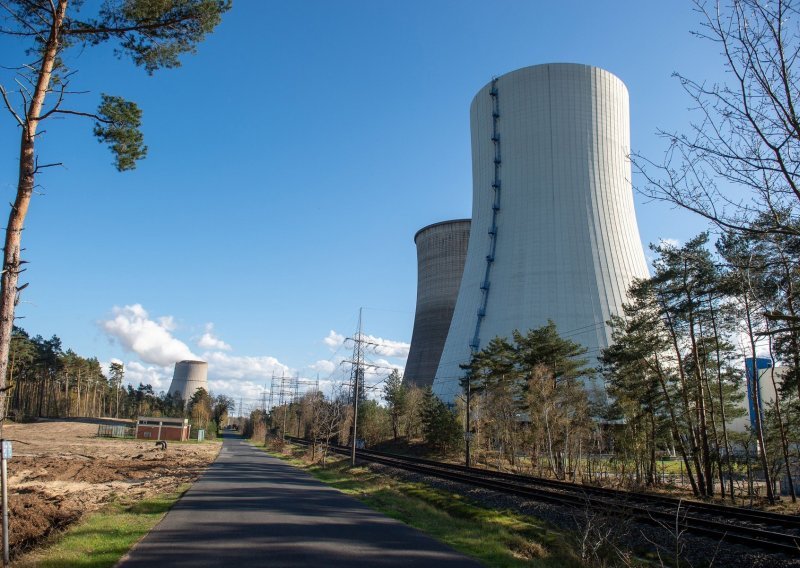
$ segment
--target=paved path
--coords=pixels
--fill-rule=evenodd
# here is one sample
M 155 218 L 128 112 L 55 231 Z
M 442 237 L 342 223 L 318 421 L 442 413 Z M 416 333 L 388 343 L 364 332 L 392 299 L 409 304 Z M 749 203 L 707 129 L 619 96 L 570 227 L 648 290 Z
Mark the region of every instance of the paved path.
M 203 567 L 225 566 L 229 568 L 268 567 L 391 567 L 412 566 L 441 568 L 452 567 L 475 568 L 479 565 L 442 544 L 403 524 L 373 511 L 356 500 L 322 484 L 307 474 L 257 450 L 238 438 L 229 436 L 225 438 L 219 457 L 156 527 L 120 562 L 118 568 Z

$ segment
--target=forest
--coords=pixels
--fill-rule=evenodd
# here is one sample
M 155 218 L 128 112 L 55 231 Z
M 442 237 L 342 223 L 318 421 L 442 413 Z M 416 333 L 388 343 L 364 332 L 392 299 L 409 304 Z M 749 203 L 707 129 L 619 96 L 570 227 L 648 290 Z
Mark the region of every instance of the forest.
M 47 340 L 39 335 L 32 337 L 22 328 L 15 327 L 10 348 L 8 383 L 8 416 L 19 422 L 38 417 L 110 417 L 124 419 L 135 419 L 139 416 L 163 416 L 191 418 L 195 428 L 204 428 L 209 436 L 215 435 L 219 426 L 226 422 L 228 411 L 233 408 L 233 400 L 223 395 L 214 396 L 200 388 L 188 402 L 167 393 L 156 393 L 150 384 L 139 384 L 136 388 L 125 382 L 125 371 L 122 363 L 112 362 L 107 377 L 97 358 L 85 358 L 68 349 L 64 350 L 61 339 L 55 335 Z
M 699 497 L 752 501 L 756 499 L 777 500 L 779 487 L 794 501 L 800 465 L 800 392 L 798 347 L 800 328 L 787 324 L 779 314 L 796 314 L 799 252 L 796 239 L 780 236 L 724 235 L 711 244 L 709 233 L 703 233 L 681 246 L 665 243 L 653 246 L 653 276 L 633 283 L 623 313 L 608 321 L 615 342 L 592 360 L 581 345 L 560 336 L 554 323 L 490 341 L 464 368 L 463 395 L 454 408 L 448 408 L 428 390 L 405 385 L 396 370 L 384 382 L 381 402 L 360 396 L 357 433 L 367 447 L 382 446 L 407 451 L 410 446 L 439 458 L 462 460 L 467 450 L 472 464 L 554 477 L 558 479 L 639 488 L 670 488 L 689 491 Z M 261 409 L 251 413 L 248 434 L 256 438 L 286 433 L 316 441 L 314 453 L 323 459 L 329 443 L 352 443 L 352 396 L 344 385 L 331 398 L 314 391 L 264 414 Z M 760 384 L 746 380 L 746 362 L 759 358 L 781 372 L 752 369 L 752 376 L 760 376 Z M 747 396 L 762 410 L 748 416 Z M 778 396 L 761 398 L 770 387 Z

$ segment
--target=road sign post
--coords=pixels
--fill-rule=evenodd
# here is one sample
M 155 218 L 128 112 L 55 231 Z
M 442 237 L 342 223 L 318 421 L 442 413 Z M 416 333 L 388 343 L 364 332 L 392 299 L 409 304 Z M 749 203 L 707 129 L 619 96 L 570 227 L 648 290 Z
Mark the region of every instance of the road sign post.
M 3 544 L 3 565 L 8 566 L 10 562 L 9 540 L 8 533 L 8 491 L 7 462 L 12 456 L 12 446 L 11 441 L 5 440 L 0 440 L 0 492 L 2 492 L 2 522 Z

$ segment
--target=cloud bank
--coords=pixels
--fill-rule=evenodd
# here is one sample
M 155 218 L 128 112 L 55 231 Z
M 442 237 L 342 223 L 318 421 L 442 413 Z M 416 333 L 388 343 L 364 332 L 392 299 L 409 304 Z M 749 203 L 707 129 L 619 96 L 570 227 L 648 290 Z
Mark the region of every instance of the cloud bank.
M 101 327 L 109 337 L 117 341 L 126 351 L 134 353 L 144 362 L 162 366 L 169 366 L 180 360 L 197 358 L 186 344 L 172 336 L 171 332 L 175 327 L 173 317 L 160 318 L 156 321 L 151 319 L 140 303 L 112 309 L 112 319 L 100 322 Z

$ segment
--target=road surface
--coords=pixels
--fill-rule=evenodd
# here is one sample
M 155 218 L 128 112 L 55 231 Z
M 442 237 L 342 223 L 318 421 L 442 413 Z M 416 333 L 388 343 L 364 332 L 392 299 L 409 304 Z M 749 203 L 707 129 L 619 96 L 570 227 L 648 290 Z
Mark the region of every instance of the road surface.
M 309 475 L 252 447 L 238 437 L 226 436 L 219 457 L 156 527 L 118 564 L 118 568 L 195 567 L 225 566 L 229 568 L 270 567 L 402 567 L 409 566 L 438 568 L 457 567 L 472 568 L 480 565 L 435 540 L 403 524 L 373 511 L 358 501 L 319 482 Z

